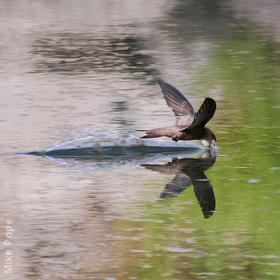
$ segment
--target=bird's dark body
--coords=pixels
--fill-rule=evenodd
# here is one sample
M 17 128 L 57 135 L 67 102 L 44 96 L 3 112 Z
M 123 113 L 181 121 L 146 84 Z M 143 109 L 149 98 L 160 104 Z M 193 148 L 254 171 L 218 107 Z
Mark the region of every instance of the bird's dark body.
M 203 138 L 206 132 L 206 128 L 205 127 L 193 130 L 187 130 L 181 131 L 179 127 L 173 126 L 169 126 L 171 127 L 154 128 L 156 129 L 147 130 L 145 131 L 147 135 L 143 136 L 143 138 L 153 138 L 160 137 L 164 136 L 172 138 L 172 140 L 176 141 L 181 140 L 195 140 Z

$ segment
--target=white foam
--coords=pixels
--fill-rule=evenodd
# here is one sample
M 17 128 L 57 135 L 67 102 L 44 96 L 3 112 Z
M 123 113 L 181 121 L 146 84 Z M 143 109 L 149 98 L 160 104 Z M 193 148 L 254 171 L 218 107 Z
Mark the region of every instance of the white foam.
M 179 158 L 190 157 L 205 151 L 205 147 L 184 142 L 181 143 L 168 141 L 145 140 L 131 134 L 127 136 L 120 136 L 116 134 L 102 133 L 87 133 L 87 134 L 60 142 L 57 142 L 49 148 L 44 151 L 46 153 L 64 150 L 68 153 L 66 157 L 60 156 L 44 155 L 59 164 L 64 164 L 71 168 L 78 168 L 95 170 L 107 168 L 117 168 L 125 164 L 129 166 L 138 166 L 142 164 L 146 164 L 152 162 L 156 162 L 164 160 L 169 160 L 174 157 Z M 79 160 L 77 157 L 71 157 L 71 151 L 66 151 L 72 149 L 83 149 L 85 148 L 92 148 L 101 153 L 98 156 L 98 161 L 95 161 L 93 155 L 92 160 L 84 161 Z M 108 150 L 104 149 L 105 147 L 114 148 L 122 147 L 120 154 L 112 153 L 112 149 Z M 139 147 L 147 147 L 163 148 L 159 150 L 157 148 L 153 151 L 150 149 L 145 150 L 145 149 L 136 152 Z M 104 156 L 104 161 L 102 160 L 102 156 Z M 180 150 L 176 149 L 172 148 L 180 148 Z
M 136 136 L 132 134 L 125 136 L 121 136 L 116 134 L 104 133 L 87 133 L 85 135 L 68 139 L 64 141 L 59 141 L 55 143 L 50 147 L 46 149 L 47 152 L 62 149 L 88 148 L 93 147 L 113 147 L 115 146 L 132 147 L 144 146 L 149 147 L 162 147 L 186 148 L 204 149 L 204 147 L 199 145 L 182 142 L 176 142 L 157 140 L 145 140 Z

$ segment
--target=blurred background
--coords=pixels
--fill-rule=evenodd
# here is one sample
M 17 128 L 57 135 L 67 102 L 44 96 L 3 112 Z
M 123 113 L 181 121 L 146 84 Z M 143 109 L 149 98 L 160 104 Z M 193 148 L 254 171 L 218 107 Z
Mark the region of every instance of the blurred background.
M 132 0 L 128 1 L 112 0 L 5 1 L 0 0 L 0 87 L 1 99 L 0 122 L 0 155 L 1 193 L 0 201 L 1 279 L 234 279 L 279 279 L 280 271 L 279 219 L 280 177 L 279 120 L 280 98 L 280 2 L 272 0 L 263 1 L 251 0 Z M 190 100 L 197 111 L 206 96 L 216 99 L 217 111 L 208 125 L 216 134 L 220 150 L 215 155 L 204 152 L 192 143 L 174 144 L 166 139 L 144 142 L 138 138 L 143 134 L 135 131 L 174 124 L 173 112 L 167 107 L 157 84 L 159 78 L 174 85 Z M 43 151 L 44 157 L 19 154 L 32 151 Z M 77 156 L 70 155 L 71 149 L 79 150 Z M 66 149 L 67 153 L 62 156 L 55 152 Z M 7 249 L 12 253 L 12 258 L 7 259 Z

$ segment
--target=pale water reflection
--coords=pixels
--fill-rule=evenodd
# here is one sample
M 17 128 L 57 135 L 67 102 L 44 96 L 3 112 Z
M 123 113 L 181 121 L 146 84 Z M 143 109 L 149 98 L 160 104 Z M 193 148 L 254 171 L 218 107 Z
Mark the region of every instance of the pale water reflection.
M 120 73 L 127 73 L 131 75 L 131 79 L 140 79 L 144 80 L 154 79 L 160 75 L 155 67 L 153 56 L 149 54 L 145 48 L 148 43 L 145 39 L 136 36 L 128 35 L 104 38 L 92 38 L 92 35 L 86 34 L 71 34 L 63 33 L 61 34 L 49 34 L 44 38 L 39 39 L 34 43 L 32 52 L 37 58 L 35 65 L 34 73 L 47 72 L 56 72 L 62 74 L 79 75 L 83 75 L 89 72 L 106 73 L 114 74 L 115 72 Z
M 215 1 L 191 0 L 71 1 L 0 1 L 0 85 L 1 97 L 0 124 L 0 170 L 1 178 L 0 217 L 0 263 L 1 279 L 232 279 L 278 279 L 280 274 L 279 215 L 279 162 L 280 54 L 279 41 L 280 27 L 278 18 L 280 11 L 279 2 L 270 0 L 264 2 L 231 0 Z M 164 139 L 144 143 L 135 130 L 173 125 L 173 114 L 167 107 L 156 82 L 159 77 L 183 91 L 196 110 L 207 95 L 217 101 L 217 111 L 208 126 L 217 134 L 219 150 L 215 155 L 208 153 L 195 143 L 174 143 Z M 5 258 L 8 249 L 13 258 Z M 12 273 L 4 273 L 4 265 Z

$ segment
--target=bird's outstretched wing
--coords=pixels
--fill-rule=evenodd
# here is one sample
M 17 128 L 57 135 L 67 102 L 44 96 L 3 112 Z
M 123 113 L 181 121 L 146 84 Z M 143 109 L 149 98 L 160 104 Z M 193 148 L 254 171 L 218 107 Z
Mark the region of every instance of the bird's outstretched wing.
M 205 99 L 199 110 L 195 115 L 194 119 L 192 123 L 189 127 L 186 128 L 189 130 L 194 129 L 200 127 L 204 127 L 208 121 L 212 118 L 215 112 L 216 108 L 216 101 L 210 98 L 205 98 Z
M 193 122 L 195 118 L 195 112 L 192 106 L 182 93 L 175 88 L 169 84 L 160 80 L 158 82 L 160 86 L 165 99 L 167 104 L 173 111 L 176 117 L 176 126 L 183 130 L 184 129 L 188 128 Z

